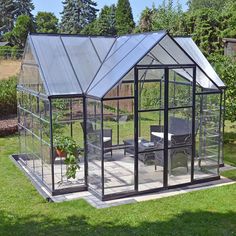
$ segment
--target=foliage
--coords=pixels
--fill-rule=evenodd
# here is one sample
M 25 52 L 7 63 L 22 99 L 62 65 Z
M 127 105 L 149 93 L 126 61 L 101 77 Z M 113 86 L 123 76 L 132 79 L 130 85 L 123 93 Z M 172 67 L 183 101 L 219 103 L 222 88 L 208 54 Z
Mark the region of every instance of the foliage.
M 165 30 L 169 31 L 172 35 L 177 35 L 181 34 L 180 29 L 181 29 L 180 25 L 182 21 L 183 15 L 182 7 L 179 3 L 175 7 L 172 0 L 168 0 L 168 1 L 164 0 L 161 5 L 156 8 L 154 4 L 151 9 L 147 7 L 141 14 L 141 17 L 139 23 L 139 31 L 142 32 Z
M 225 37 L 236 38 L 236 2 L 231 0 L 226 3 L 222 11 L 221 16 L 221 37 L 223 38 Z
M 167 2 L 164 0 L 162 4 L 156 10 L 154 7 L 153 11 L 154 11 L 153 17 L 153 21 L 152 26 L 153 30 L 168 30 L 172 35 L 176 35 L 180 34 L 179 31 L 180 28 L 179 25 L 181 21 L 183 12 L 181 6 L 182 5 L 177 5 L 177 7 L 174 7 L 173 2 L 173 0 L 168 0 Z
M 13 59 L 17 59 L 21 58 L 22 54 L 23 51 L 17 46 L 12 47 L 10 46 L 0 46 L 0 59 L 7 59 L 9 58 Z
M 28 15 L 33 22 L 33 16 L 31 12 L 33 9 L 34 11 L 34 6 L 32 2 L 32 0 L 1 0 L 0 3 L 0 35 L 2 35 L 5 33 L 12 31 L 13 28 L 16 20 L 20 15 Z
M 15 10 L 14 1 L 12 0 L 1 0 L 0 3 L 0 36 L 5 33 L 12 30 L 13 28 L 15 17 Z
M 23 48 L 25 44 L 26 40 L 27 37 L 29 32 L 33 32 L 34 30 L 34 26 L 32 21 L 29 16 L 25 15 L 22 15 L 18 17 L 15 25 L 12 31 L 5 34 L 4 36 L 5 40 L 6 40 L 15 45 L 21 48 Z
M 58 20 L 56 16 L 53 13 L 49 12 L 38 12 L 35 19 L 36 19 L 36 29 L 38 33 L 57 33 L 58 29 Z
M 225 118 L 231 121 L 236 121 L 236 104 L 235 100 L 236 96 L 236 61 L 235 61 L 229 57 L 220 55 L 218 54 L 213 54 L 209 56 L 210 63 L 211 61 L 214 66 L 216 71 L 222 80 L 223 80 L 227 87 L 226 92 L 226 107 Z
M 66 153 L 66 156 L 65 163 L 67 166 L 66 175 L 68 179 L 72 178 L 75 179 L 76 177 L 76 170 L 80 168 L 77 162 L 77 158 L 78 148 L 79 148 L 74 139 L 71 137 L 59 135 L 57 135 L 54 139 L 54 146 L 59 150 Z
M 112 6 L 106 6 L 106 5 L 102 8 L 99 16 L 97 20 L 97 30 L 99 35 L 112 36 L 116 35 L 117 34 L 116 27 L 116 15 L 115 17 L 116 12 L 116 8 L 114 4 L 110 5 Z
M 116 24 L 117 34 L 120 35 L 126 34 L 132 32 L 135 26 L 134 20 L 133 19 L 132 8 L 131 8 L 129 0 L 118 0 L 116 11 Z
M 83 28 L 87 25 L 94 21 L 96 18 L 96 13 L 98 10 L 96 9 L 97 3 L 92 0 L 66 0 L 64 1 L 63 2 L 64 8 L 62 13 L 61 26 L 61 32 L 66 33 L 72 33 L 70 34 L 80 33 Z
M 16 88 L 17 80 L 15 76 L 14 77 L 10 77 L 8 80 L 4 80 L 0 81 L 0 116 L 4 116 L 17 113 Z
M 35 8 L 33 3 L 32 0 L 15 0 L 16 12 L 16 18 L 21 15 L 25 15 L 29 16 L 32 21 L 33 21 L 34 18 L 32 13 L 30 12 Z
M 195 11 L 201 9 L 212 9 L 217 11 L 221 11 L 223 6 L 224 6 L 224 3 L 228 1 L 216 0 L 189 0 L 188 3 L 188 4 L 190 11 Z

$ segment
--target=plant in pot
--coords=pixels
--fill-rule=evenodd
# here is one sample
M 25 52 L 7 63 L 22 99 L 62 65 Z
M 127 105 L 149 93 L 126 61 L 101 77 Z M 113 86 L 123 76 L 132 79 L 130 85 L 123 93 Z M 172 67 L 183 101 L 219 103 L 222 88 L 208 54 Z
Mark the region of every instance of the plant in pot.
M 76 170 L 79 169 L 80 169 L 80 167 L 78 163 L 79 159 L 78 160 L 79 150 L 79 146 L 78 146 L 73 138 L 68 136 L 56 136 L 54 140 L 55 151 L 57 156 L 60 157 L 65 157 L 64 163 L 67 165 L 66 172 L 66 176 L 69 180 L 71 178 L 75 179 L 76 175 Z

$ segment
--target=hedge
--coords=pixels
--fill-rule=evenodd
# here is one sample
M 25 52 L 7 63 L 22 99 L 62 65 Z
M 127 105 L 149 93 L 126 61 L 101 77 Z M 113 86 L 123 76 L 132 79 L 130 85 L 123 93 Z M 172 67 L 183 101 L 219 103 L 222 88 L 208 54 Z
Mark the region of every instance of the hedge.
M 13 76 L 8 79 L 9 80 L 4 80 L 0 81 L 0 117 L 9 115 L 16 114 L 17 112 L 17 98 L 16 89 L 17 81 L 16 76 Z

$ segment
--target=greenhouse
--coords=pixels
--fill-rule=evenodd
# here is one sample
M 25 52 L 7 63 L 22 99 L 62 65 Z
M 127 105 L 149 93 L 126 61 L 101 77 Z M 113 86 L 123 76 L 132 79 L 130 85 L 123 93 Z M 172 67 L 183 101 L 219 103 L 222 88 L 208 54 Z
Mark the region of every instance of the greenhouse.
M 165 31 L 112 37 L 69 35 L 32 34 L 28 36 L 18 82 L 18 120 L 20 143 L 20 153 L 16 156 L 22 166 L 48 190 L 52 195 L 56 195 L 88 190 L 101 199 L 105 200 L 151 192 L 219 179 L 219 168 L 223 161 L 223 150 L 222 142 L 224 106 L 224 84 L 191 38 L 187 37 L 172 37 Z

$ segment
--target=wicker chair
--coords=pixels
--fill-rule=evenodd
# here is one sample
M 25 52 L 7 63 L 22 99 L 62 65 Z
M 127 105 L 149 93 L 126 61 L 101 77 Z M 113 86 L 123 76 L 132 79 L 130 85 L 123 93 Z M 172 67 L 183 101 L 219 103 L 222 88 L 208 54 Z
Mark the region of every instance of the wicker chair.
M 112 157 L 112 129 L 103 129 L 103 141 L 104 153 L 106 153 L 110 152 Z M 82 128 L 84 132 L 88 135 L 93 135 L 98 136 L 98 140 L 102 140 L 101 139 L 101 130 L 94 130 L 92 123 L 88 122 L 86 124 L 87 128 L 86 131 L 85 131 L 84 127 L 84 122 L 80 122 Z M 98 144 L 95 140 L 97 146 L 99 146 L 100 142 Z

